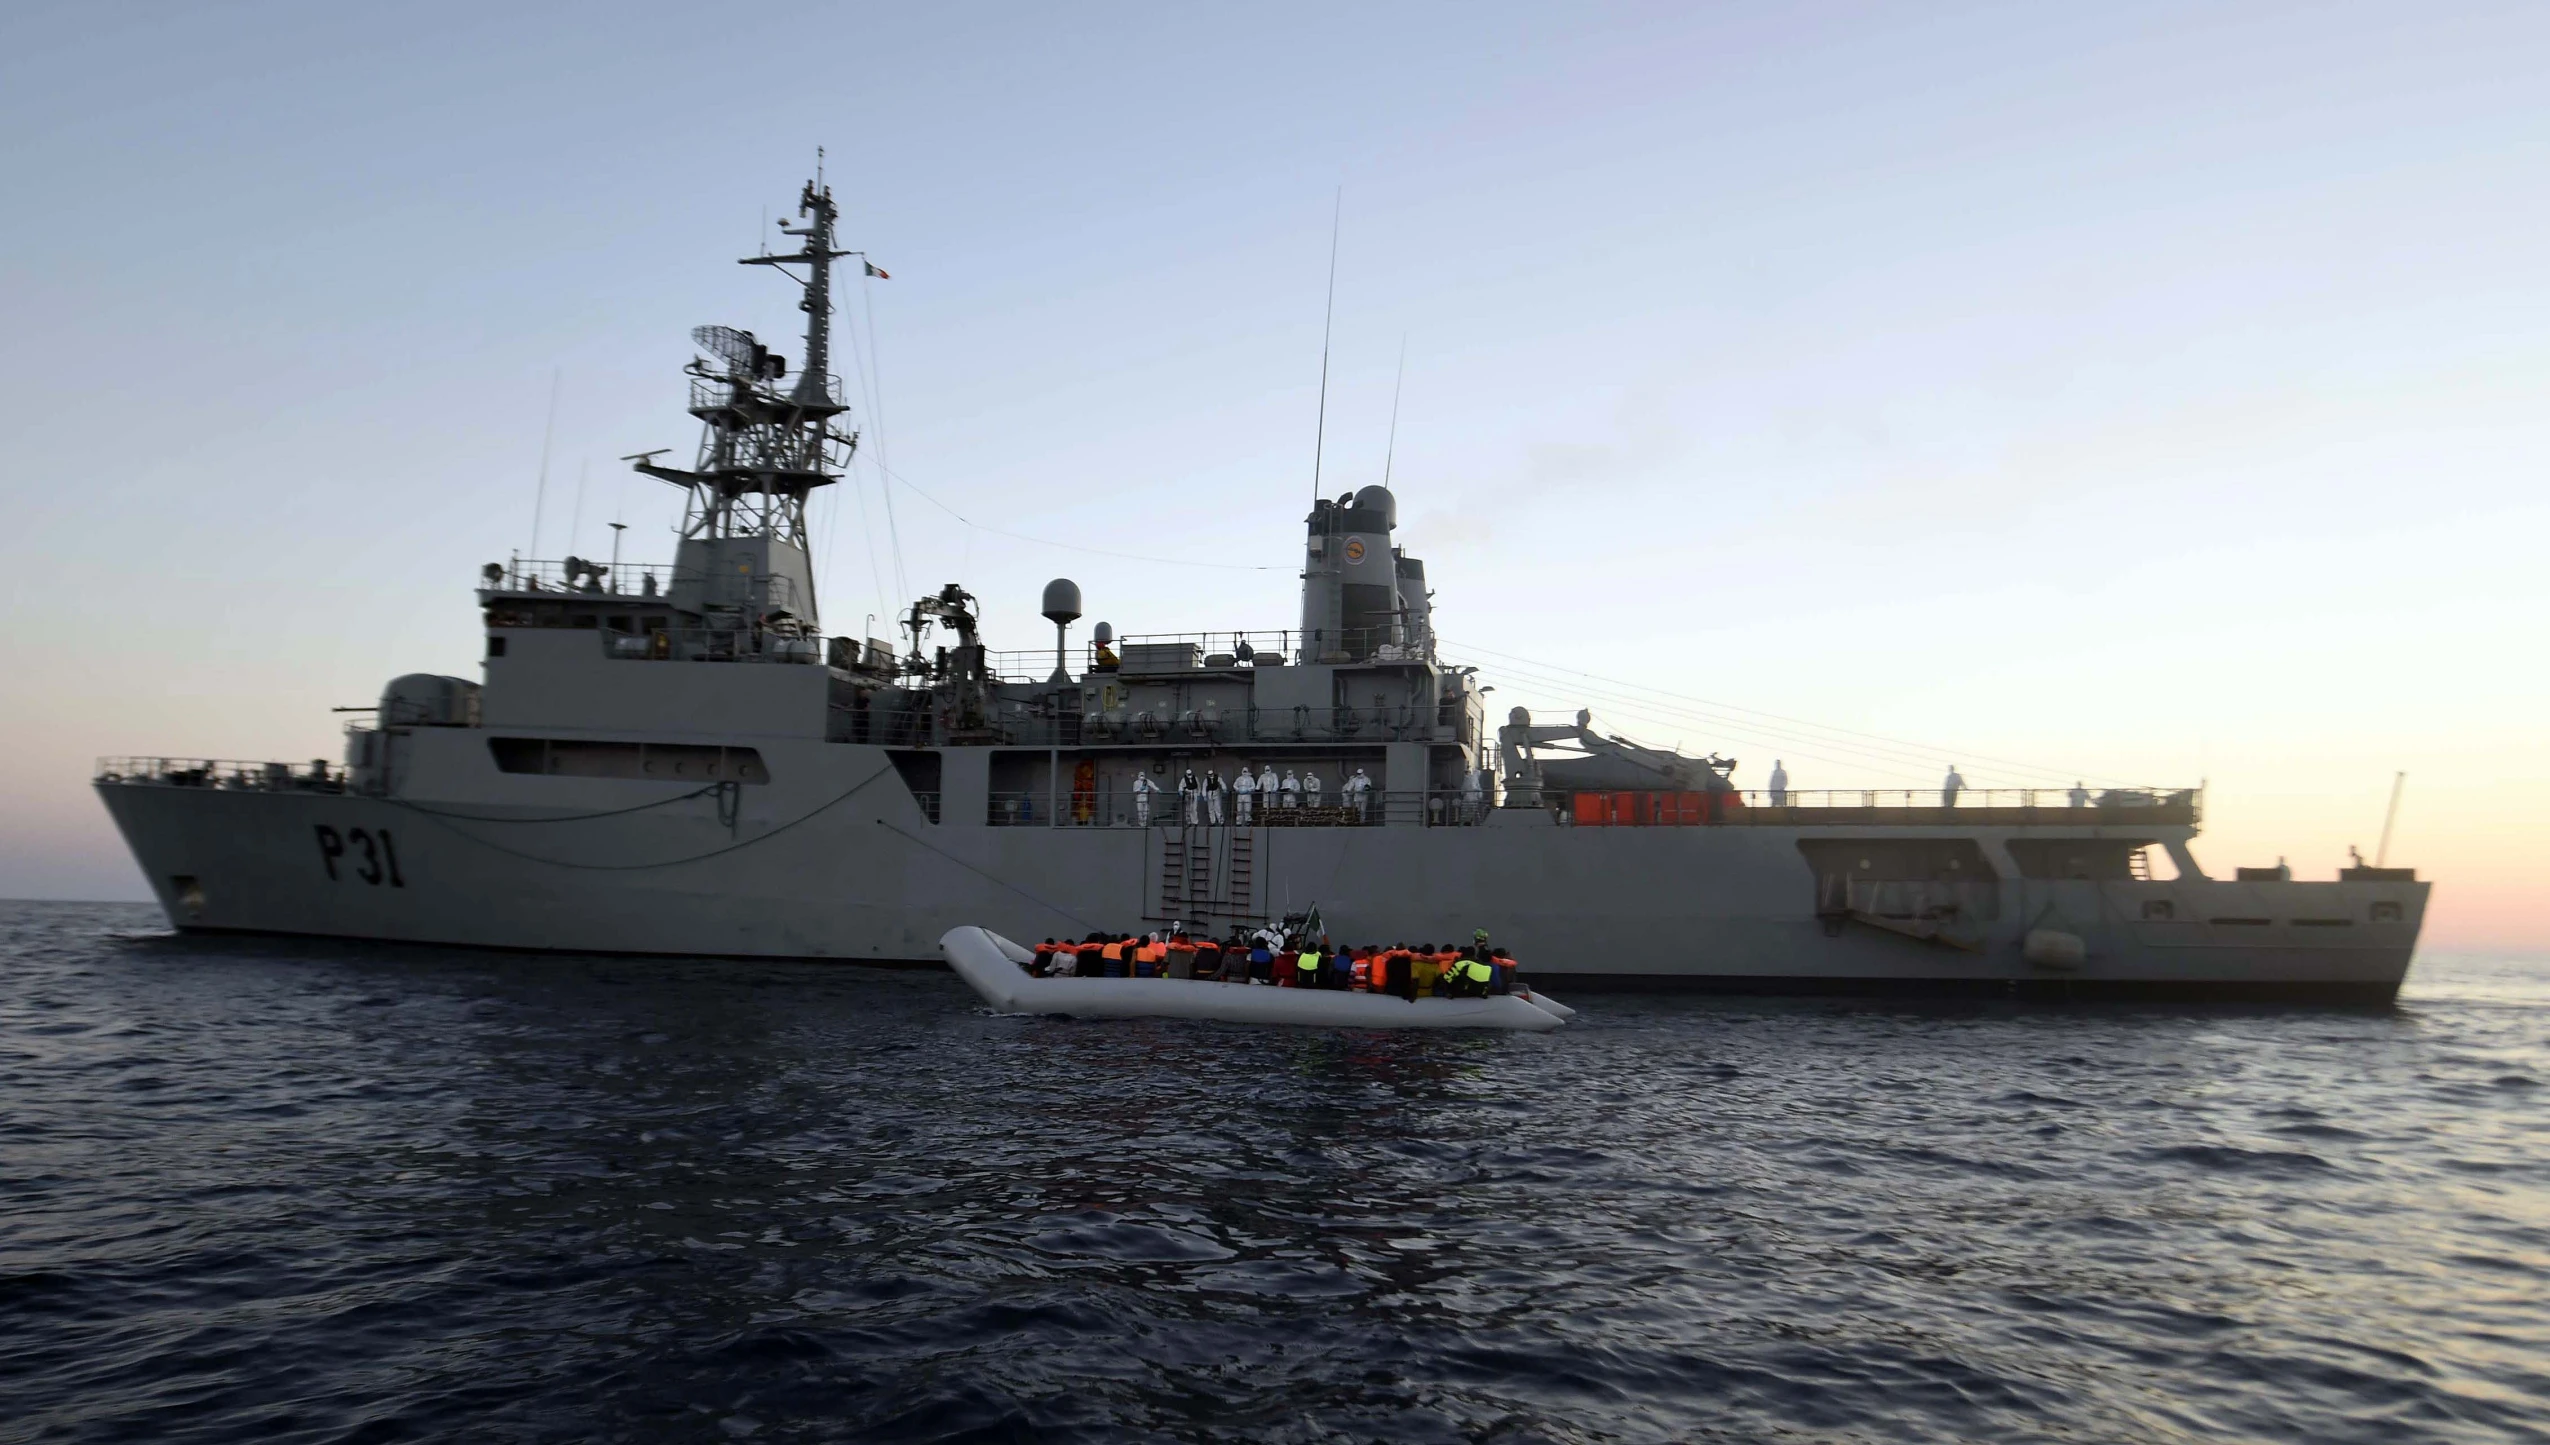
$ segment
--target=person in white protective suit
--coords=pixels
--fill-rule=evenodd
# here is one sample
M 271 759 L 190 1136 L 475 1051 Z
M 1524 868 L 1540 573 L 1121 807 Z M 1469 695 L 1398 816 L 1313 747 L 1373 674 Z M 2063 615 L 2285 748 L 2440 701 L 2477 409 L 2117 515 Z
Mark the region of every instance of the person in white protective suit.
M 1202 798 L 1202 788 L 1192 768 L 1183 772 L 1178 785 L 1181 821 L 1187 825 L 1194 825 L 1199 821 Z
M 1303 779 L 1304 806 L 1314 808 L 1320 806 L 1322 801 L 1322 784 L 1317 772 L 1305 769 Z
M 1789 778 L 1785 771 L 1783 760 L 1775 759 L 1774 767 L 1769 778 L 1769 792 L 1771 804 L 1775 806 L 1785 806 L 1787 801 Z
M 1298 776 L 1288 770 L 1282 778 L 1281 791 L 1283 805 L 1288 809 L 1298 808 L 1302 801 L 1302 786 Z
M 1137 773 L 1132 787 L 1134 812 L 1136 825 L 1145 827 L 1149 825 L 1152 806 L 1151 797 L 1158 789 L 1145 772 Z
M 1225 802 L 1227 786 L 1216 768 L 1207 772 L 1204 788 L 1204 798 L 1207 824 L 1218 827 L 1223 824 L 1225 816 Z
M 1360 765 L 1344 783 L 1341 790 L 1356 822 L 1362 823 L 1367 820 L 1371 779 Z
M 1235 822 L 1241 826 L 1248 826 L 1251 822 L 1254 799 L 1259 785 L 1244 762 L 1231 785 L 1235 808 Z
M 1484 790 L 1481 770 L 1467 769 L 1465 774 L 1462 798 L 1464 823 L 1474 823 L 1480 821 L 1483 812 Z

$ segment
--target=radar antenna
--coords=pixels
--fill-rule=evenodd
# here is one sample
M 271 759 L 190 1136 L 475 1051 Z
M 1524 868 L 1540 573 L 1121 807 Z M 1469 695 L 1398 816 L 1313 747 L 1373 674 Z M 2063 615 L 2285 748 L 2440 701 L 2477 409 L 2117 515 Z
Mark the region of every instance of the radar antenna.
M 697 458 L 691 469 L 664 466 L 649 452 L 634 459 L 635 470 L 683 487 L 690 493 L 681 533 L 686 540 L 763 536 L 809 548 L 805 503 L 812 490 L 839 480 L 856 448 L 858 435 L 837 422 L 849 409 L 838 381 L 829 371 L 831 263 L 848 254 L 833 244 L 837 210 L 828 188 L 811 181 L 801 191 L 798 226 L 781 223 L 783 233 L 804 239 L 800 251 L 743 258 L 739 264 L 773 266 L 799 284 L 806 321 L 804 364 L 792 386 L 780 388 L 788 364 L 747 331 L 715 324 L 694 328 L 690 338 L 718 365 L 693 361 L 690 411 L 704 426 Z

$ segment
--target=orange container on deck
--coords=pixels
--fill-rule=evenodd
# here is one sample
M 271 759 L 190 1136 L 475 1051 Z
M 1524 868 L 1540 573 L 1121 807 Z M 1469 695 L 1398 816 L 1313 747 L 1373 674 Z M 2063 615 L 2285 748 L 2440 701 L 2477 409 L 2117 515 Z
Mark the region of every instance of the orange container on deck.
M 1604 826 L 1611 822 L 1610 796 L 1602 793 L 1579 792 L 1573 795 L 1574 822 L 1578 826 Z

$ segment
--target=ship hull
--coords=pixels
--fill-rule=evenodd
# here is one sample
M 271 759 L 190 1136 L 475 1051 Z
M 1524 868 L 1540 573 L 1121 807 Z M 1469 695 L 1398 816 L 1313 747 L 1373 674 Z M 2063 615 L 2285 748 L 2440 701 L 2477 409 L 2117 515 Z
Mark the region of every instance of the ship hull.
M 99 793 L 176 927 L 524 950 L 929 963 L 948 929 L 975 924 L 1021 940 L 1191 924 L 1215 930 L 1316 905 L 1339 942 L 1464 943 L 1480 927 L 1554 988 L 1729 993 L 2384 1004 L 2406 975 L 2428 894 L 2425 883 L 1999 879 L 1957 887 L 1947 926 L 1822 900 L 1801 842 L 1886 831 L 1791 827 L 1569 828 L 1537 810 L 1495 810 L 1480 826 L 1331 828 L 950 827 L 932 821 L 877 748 L 816 744 L 771 752 L 773 785 L 719 790 L 604 779 L 487 777 L 420 766 L 398 796 L 101 781 Z M 2060 968 L 2032 960 L 2027 936 L 2045 929 L 2081 939 L 2083 958 Z M 1996 829 L 1926 823 L 1919 836 L 1994 838 Z

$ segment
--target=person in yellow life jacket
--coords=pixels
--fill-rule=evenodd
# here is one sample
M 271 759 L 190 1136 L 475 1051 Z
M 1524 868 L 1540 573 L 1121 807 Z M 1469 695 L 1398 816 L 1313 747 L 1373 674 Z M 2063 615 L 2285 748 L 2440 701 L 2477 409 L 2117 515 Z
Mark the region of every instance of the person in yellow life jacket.
M 1492 969 L 1477 957 L 1474 951 L 1465 951 L 1452 967 L 1449 977 L 1449 991 L 1454 998 L 1487 998 L 1492 975 Z
M 1410 974 L 1417 997 L 1436 997 L 1442 974 L 1441 963 L 1428 946 L 1420 944 L 1410 953 Z
M 1322 957 L 1316 943 L 1305 943 L 1296 960 L 1296 987 L 1319 988 L 1323 983 Z

